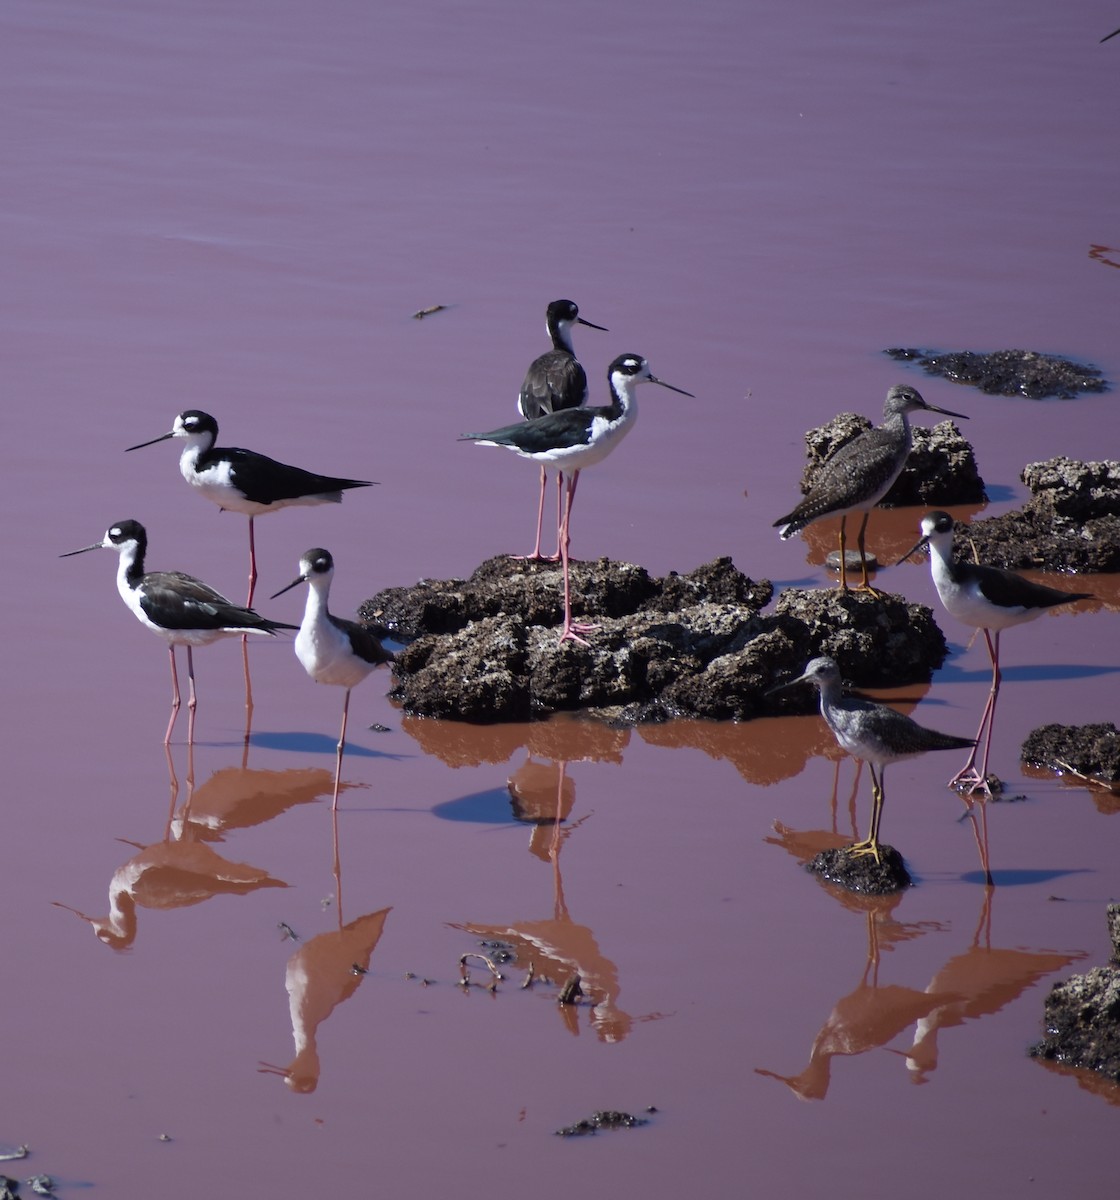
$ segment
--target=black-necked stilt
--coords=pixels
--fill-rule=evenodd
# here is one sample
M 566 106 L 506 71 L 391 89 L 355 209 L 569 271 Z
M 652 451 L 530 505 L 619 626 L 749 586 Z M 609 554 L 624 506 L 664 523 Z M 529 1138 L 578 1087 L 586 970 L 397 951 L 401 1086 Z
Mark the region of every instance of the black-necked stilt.
M 305 581 L 309 587 L 303 618 L 295 639 L 295 652 L 304 669 L 315 682 L 340 686 L 346 688 L 338 746 L 332 809 L 337 809 L 341 766 L 347 725 L 350 691 L 378 666 L 392 661 L 394 657 L 367 628 L 355 622 L 334 616 L 328 611 L 328 598 L 334 571 L 333 557 L 326 549 L 312 548 L 301 557 L 299 574 L 296 579 L 273 595 L 272 600 Z
M 577 305 L 570 300 L 560 299 L 549 303 L 546 312 L 546 327 L 553 349 L 536 358 L 529 366 L 519 393 L 518 409 L 525 420 L 533 420 L 552 412 L 584 405 L 588 398 L 588 385 L 585 370 L 575 356 L 572 340 L 572 327 L 577 323 L 602 331 L 607 329 L 580 317 Z M 529 561 L 555 561 L 560 558 L 559 531 L 561 516 L 563 474 L 557 472 L 557 515 L 558 543 L 556 553 L 546 559 L 540 551 L 547 472 L 542 465 L 535 546 L 530 554 L 522 557 Z
M 144 527 L 133 519 L 111 525 L 101 541 L 63 555 L 67 557 L 100 548 L 114 549 L 119 554 L 117 586 L 122 598 L 140 623 L 168 642 L 173 689 L 171 713 L 164 740 L 165 745 L 169 742 L 181 703 L 174 647 L 186 646 L 189 682 L 188 744 L 193 744 L 196 701 L 192 648 L 207 645 L 221 638 L 249 634 L 274 635 L 277 630 L 298 627 L 266 619 L 251 609 L 236 605 L 204 582 L 181 572 L 143 572 L 148 539 Z
M 594 630 L 598 626 L 574 624 L 572 620 L 569 571 L 570 514 L 580 472 L 604 459 L 629 431 L 637 417 L 635 390 L 638 383 L 653 382 L 685 396 L 692 394 L 658 379 L 650 371 L 648 362 L 638 354 L 623 354 L 616 358 L 607 370 L 612 402 L 605 406 L 569 408 L 547 414 L 525 422 L 482 433 L 464 434 L 459 438 L 481 444 L 502 446 L 538 463 L 545 469 L 562 471 L 566 475 L 565 505 L 560 530 L 560 555 L 563 569 L 565 618 L 560 643 L 568 639 L 588 645 L 578 634 Z
M 292 506 L 307 506 L 341 502 L 343 490 L 372 486 L 373 482 L 321 475 L 279 462 L 257 452 L 238 448 L 216 446 L 219 425 L 210 414 L 197 410 L 188 410 L 179 414 L 169 432 L 149 441 L 128 447 L 128 451 L 146 447 L 168 439 L 183 439 L 186 443 L 180 457 L 180 471 L 187 483 L 222 509 L 246 514 L 249 520 L 250 566 L 248 605 L 252 603 L 257 577 L 254 534 L 254 517 Z
M 915 388 L 896 384 L 887 393 L 882 424 L 861 434 L 843 446 L 823 464 L 809 492 L 791 512 L 773 523 L 785 540 L 819 518 L 840 515 L 840 588 L 847 590 L 846 561 L 846 517 L 848 513 L 863 512 L 858 541 L 862 572 L 859 589 L 875 591 L 869 583 L 865 550 L 865 533 L 870 511 L 887 493 L 903 469 L 910 452 L 912 437 L 907 414 L 918 411 L 927 411 L 964 419 L 964 415 L 927 403 Z
M 1089 593 L 1067 592 L 1034 582 L 1010 570 L 962 561 L 953 555 L 954 521 L 948 513 L 939 510 L 928 513 L 920 522 L 921 538 L 902 560 L 928 544 L 932 577 L 941 602 L 949 614 L 965 624 L 983 631 L 992 665 L 991 687 L 973 748 L 965 765 L 948 786 L 986 793 L 990 791 L 987 778 L 996 700 L 1000 685 L 999 642 L 1001 630 L 1036 619 L 1046 609 L 1094 597 Z M 981 738 L 985 740 L 982 766 L 978 772 L 975 765 Z
M 832 657 L 823 656 L 811 660 L 801 676 L 772 690 L 783 690 L 803 682 L 811 683 L 818 688 L 821 714 L 841 748 L 856 758 L 868 763 L 873 785 L 873 811 L 868 838 L 849 847 L 852 854 L 871 855 L 879 862 L 879 832 L 884 799 L 884 766 L 935 750 L 957 749 L 975 745 L 972 740 L 938 732 L 919 725 L 909 717 L 885 705 L 861 698 L 845 695 L 838 665 Z

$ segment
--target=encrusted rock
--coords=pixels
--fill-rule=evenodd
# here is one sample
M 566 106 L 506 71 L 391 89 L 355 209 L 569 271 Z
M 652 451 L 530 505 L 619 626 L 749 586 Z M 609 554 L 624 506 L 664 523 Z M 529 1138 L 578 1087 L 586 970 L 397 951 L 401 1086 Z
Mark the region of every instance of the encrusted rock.
M 1049 396 L 1070 399 L 1086 392 L 1106 391 L 1109 385 L 1098 369 L 1055 356 L 1024 350 L 1007 350 L 984 354 L 969 351 L 943 352 L 913 349 L 889 349 L 884 352 L 897 361 L 916 362 L 928 373 L 946 378 L 954 382 L 973 386 L 986 393 L 1039 399 Z
M 770 583 L 748 579 L 725 557 L 687 573 L 654 580 L 639 567 L 607 561 L 571 564 L 575 616 L 599 623 L 589 646 L 557 642 L 562 615 L 560 567 L 496 558 L 484 563 L 468 580 L 424 581 L 414 589 L 390 589 L 365 602 L 360 615 L 415 639 L 396 656 L 394 696 L 409 714 L 479 722 L 524 721 L 559 711 L 587 710 L 604 719 L 628 725 L 680 716 L 743 720 L 781 709 L 810 711 L 810 697 L 769 700 L 764 694 L 777 682 L 796 673 L 815 655 L 832 654 L 855 685 L 872 686 L 927 681 L 944 659 L 947 647 L 929 609 L 894 596 L 877 597 L 854 591 L 787 589 L 771 615 L 761 613 L 773 595 Z
M 1055 984 L 1045 1001 L 1045 1037 L 1028 1051 L 1032 1056 L 1057 1062 L 1067 1066 L 1091 1069 L 1120 1084 L 1120 967 L 1115 965 L 1120 952 L 1120 905 L 1108 905 L 1108 921 L 1114 949 L 1113 963 L 1072 977 L 1067 981 Z
M 1084 462 L 1058 457 L 1024 467 L 1021 478 L 1033 494 L 1020 510 L 970 523 L 967 533 L 981 562 L 1016 569 L 1039 569 L 1074 572 L 1120 572 L 1120 461 Z
M 1112 784 L 1120 782 L 1120 732 L 1113 723 L 1097 723 L 1079 726 L 1049 724 L 1035 729 L 1028 735 L 1021 749 L 1021 760 L 1033 766 L 1045 767 L 1062 774 L 1070 773 Z
M 806 865 L 806 869 L 829 882 L 859 894 L 871 896 L 892 895 L 911 886 L 912 880 L 899 853 L 894 847 L 880 843 L 878 863 L 872 855 L 854 854 L 848 846 L 821 851 Z

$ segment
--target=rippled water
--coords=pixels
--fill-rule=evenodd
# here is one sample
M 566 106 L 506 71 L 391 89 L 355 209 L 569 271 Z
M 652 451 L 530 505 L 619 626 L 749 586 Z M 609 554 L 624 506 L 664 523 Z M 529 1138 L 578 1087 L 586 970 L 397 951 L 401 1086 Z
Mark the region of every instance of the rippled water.
M 552 1198 L 587 1186 L 618 1196 L 865 1195 L 889 1179 L 915 1196 L 1102 1193 L 1117 1094 L 1026 1059 L 1050 981 L 1108 955 L 1103 907 L 1116 893 L 1112 798 L 1018 771 L 1018 746 L 1036 724 L 1115 719 L 1115 580 L 1090 583 L 1105 602 L 1008 632 L 993 763 L 1020 801 L 989 806 L 994 895 L 981 888 L 974 844 L 938 756 L 891 768 L 883 835 L 905 853 L 919 886 L 888 905 L 835 896 L 798 869 L 808 853 L 865 831 L 869 789 L 814 718 L 617 731 L 574 721 L 483 730 L 401 718 L 379 673 L 355 693 L 337 829 L 328 802 L 342 696 L 307 681 L 286 644 L 253 645 L 254 735 L 245 753 L 242 668 L 235 642 L 198 652 L 199 746 L 164 749 L 168 656 L 120 605 L 109 555 L 57 559 L 127 516 L 149 526 L 151 567 L 189 570 L 239 598 L 246 581 L 246 522 L 189 496 L 167 445 L 123 456 L 190 406 L 215 413 L 225 442 L 378 484 L 329 509 L 293 509 L 257 525 L 262 597 L 286 584 L 309 545 L 332 549 L 340 614 L 383 586 L 466 573 L 489 554 L 529 548 L 537 469 L 454 436 L 511 420 L 523 367 L 542 349 L 546 301 L 570 295 L 607 334 L 582 329 L 577 344 L 598 396 L 609 359 L 636 350 L 696 401 L 644 389 L 640 425 L 610 462 L 586 474 L 573 520 L 573 552 L 685 571 L 721 553 L 779 586 L 822 581 L 823 541 L 780 543 L 769 524 L 796 500 L 804 430 L 847 408 L 876 417 L 891 383 L 914 381 L 932 402 L 962 411 L 996 512 L 1022 502 L 1021 465 L 1059 453 L 1090 459 L 1116 454 L 1113 395 L 1047 404 L 988 397 L 910 373 L 879 353 L 889 346 L 1053 350 L 1116 372 L 1116 42 L 1108 4 L 807 4 L 753 10 L 736 3 L 375 7 L 359 3 L 11 2 L 0 15 L 4 142 L 7 563 L 5 869 L 0 878 L 5 993 L 3 1143 L 31 1143 L 34 1157 L 1 1171 L 49 1170 L 66 1196 L 85 1183 L 114 1198 L 348 1192 L 482 1195 L 510 1185 Z M 945 619 L 953 654 L 930 688 L 900 691 L 924 724 L 970 734 L 987 690 L 986 653 Z M 551 1135 L 594 1110 L 652 1107 L 651 1125 L 570 1142 Z M 874 516 L 869 541 L 887 561 L 917 538 L 917 511 Z M 495 995 L 477 958 L 462 990 L 459 960 L 482 940 L 516 947 Z M 908 563 L 879 582 L 937 607 L 927 567 Z M 553 984 L 578 970 L 589 992 L 580 1006 L 558 1008 Z M 296 592 L 260 608 L 280 621 L 299 618 Z

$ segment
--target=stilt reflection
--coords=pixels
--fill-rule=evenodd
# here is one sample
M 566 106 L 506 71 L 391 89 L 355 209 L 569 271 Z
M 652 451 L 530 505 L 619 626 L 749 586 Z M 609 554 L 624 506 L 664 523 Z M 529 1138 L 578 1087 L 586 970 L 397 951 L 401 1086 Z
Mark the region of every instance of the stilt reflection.
M 337 808 L 331 810 L 337 928 L 317 935 L 299 947 L 288 960 L 285 977 L 295 1054 L 291 1062 L 284 1067 L 261 1062 L 260 1072 L 280 1075 L 291 1090 L 302 1093 L 314 1092 L 320 1079 L 321 1065 L 317 1042 L 319 1028 L 337 1007 L 357 990 L 369 970 L 372 955 L 382 934 L 391 906 L 366 914 L 344 924 L 341 862 L 339 850 Z
M 990 945 L 994 888 L 983 887 L 978 923 L 967 951 L 949 958 L 922 990 L 895 984 L 879 984 L 880 951 L 894 944 L 927 933 L 946 933 L 947 927 L 937 922 L 899 923 L 892 916 L 902 897 L 873 900 L 828 888 L 846 908 L 863 910 L 867 924 L 867 957 L 857 988 L 838 1000 L 813 1041 L 808 1065 L 797 1075 L 786 1075 L 756 1067 L 757 1074 L 783 1081 L 800 1099 L 825 1099 L 830 1082 L 832 1061 L 836 1056 L 855 1056 L 882 1047 L 903 1058 L 913 1083 L 926 1083 L 938 1065 L 938 1035 L 942 1031 L 1000 1011 L 1030 987 L 1084 956 L 1082 951 L 1064 952 L 1000 948 Z M 912 1045 L 904 1051 L 887 1045 L 913 1025 Z
M 510 948 L 518 966 L 526 972 L 524 988 L 546 981 L 560 988 L 565 1001 L 557 1004 L 557 1011 L 568 1032 L 578 1037 L 580 1013 L 588 1013 L 591 1026 L 600 1041 L 611 1043 L 623 1040 L 630 1030 L 634 1019 L 617 1005 L 621 987 L 617 965 L 601 951 L 591 928 L 574 921 L 568 908 L 560 866 L 561 851 L 568 838 L 589 818 L 585 816 L 565 827 L 575 803 L 575 789 L 564 760 L 547 763 L 533 761 L 531 757 L 509 777 L 508 786 L 515 817 L 534 825 L 530 841 L 530 853 L 551 865 L 553 882 L 553 910 L 550 918 L 499 923 L 450 923 L 452 928 L 463 930 L 486 942 L 500 942 Z M 584 997 L 590 1004 L 578 1003 Z
M 263 869 L 224 858 L 203 841 L 189 818 L 176 820 L 175 809 L 180 787 L 169 748 L 165 747 L 170 777 L 170 806 L 162 839 L 148 845 L 126 841 L 138 851 L 112 873 L 109 888 L 109 913 L 94 917 L 59 901 L 53 902 L 87 921 L 101 942 L 120 951 L 133 945 L 138 931 L 137 908 L 169 909 L 193 906 L 218 895 L 245 895 L 262 888 L 289 886 Z M 183 812 L 189 814 L 193 784 L 193 751 L 188 747 L 187 798 Z
M 940 994 L 922 991 L 899 985 L 879 985 L 880 945 L 915 936 L 928 930 L 895 922 L 891 914 L 900 901 L 898 896 L 886 900 L 864 901 L 867 936 L 866 960 L 859 982 L 854 990 L 837 1000 L 813 1042 L 809 1062 L 799 1074 L 788 1076 L 757 1067 L 755 1073 L 784 1082 L 801 1100 L 825 1099 L 830 1084 L 832 1059 L 838 1056 L 857 1056 L 885 1045 L 916 1021 L 958 997 L 950 993 Z
M 907 1065 L 914 1083 L 925 1083 L 938 1064 L 938 1032 L 998 1012 L 1028 988 L 1085 956 L 1084 952 L 1054 952 L 992 947 L 991 931 L 994 888 L 983 888 L 983 899 L 977 924 L 968 950 L 949 959 L 928 984 L 926 993 L 952 992 L 956 996 L 917 1020 L 912 1047 L 906 1052 Z

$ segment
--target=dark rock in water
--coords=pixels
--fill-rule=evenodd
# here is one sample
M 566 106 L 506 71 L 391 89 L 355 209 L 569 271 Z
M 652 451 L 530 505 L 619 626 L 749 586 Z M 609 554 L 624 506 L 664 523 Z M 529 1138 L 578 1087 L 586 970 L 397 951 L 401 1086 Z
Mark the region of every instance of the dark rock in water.
M 634 1116 L 628 1113 L 608 1110 L 594 1112 L 590 1118 L 583 1119 L 571 1125 L 554 1131 L 557 1136 L 568 1137 L 592 1135 L 603 1129 L 637 1128 L 648 1123 L 648 1119 Z
M 1055 984 L 1045 1001 L 1044 1017 L 1045 1037 L 1029 1050 L 1030 1056 L 1057 1062 L 1063 1065 L 1090 1069 L 1120 1084 L 1120 968 L 1116 964 L 1120 957 L 1120 905 L 1112 904 L 1108 906 L 1109 928 L 1113 943 L 1113 963 Z
M 877 556 L 868 551 L 862 560 L 858 550 L 846 550 L 844 556 L 844 563 L 846 572 L 854 574 L 860 571 L 865 560 L 868 573 L 877 571 L 880 566 Z M 841 561 L 839 550 L 829 552 L 825 559 L 825 565 L 830 569 L 839 573 Z
M 1059 457 L 1027 466 L 1020 476 L 1033 494 L 1022 509 L 971 523 L 966 530 L 980 562 L 1016 569 L 1039 569 L 1076 572 L 1120 572 L 1120 461 L 1084 462 Z M 961 552 L 971 559 L 973 549 L 962 541 Z
M 978 471 L 972 447 L 950 421 L 943 421 L 931 428 L 912 424 L 912 450 L 903 471 L 881 503 L 886 507 L 914 505 L 939 506 L 979 503 L 986 499 L 983 482 Z M 872 427 L 872 421 L 853 413 L 842 413 L 824 425 L 808 432 L 805 437 L 808 461 L 800 483 L 802 494 L 807 494 L 824 462 L 844 445 Z
M 913 349 L 889 349 L 883 352 L 897 361 L 916 362 L 928 373 L 977 388 L 986 393 L 1039 399 L 1049 396 L 1070 399 L 1086 392 L 1103 392 L 1110 386 L 1097 369 L 1054 356 L 1023 350 L 1008 350 L 982 354 L 970 351 L 942 352 Z
M 846 847 L 825 850 L 820 852 L 806 865 L 806 869 L 827 881 L 859 894 L 874 896 L 882 896 L 894 894 L 911 886 L 912 880 L 906 868 L 902 857 L 894 847 L 880 843 L 880 863 L 869 855 L 855 855 Z
M 559 711 L 586 710 L 603 719 L 627 725 L 681 716 L 742 720 L 777 711 L 811 711 L 810 695 L 771 700 L 764 695 L 774 684 L 801 671 L 809 659 L 822 653 L 834 656 L 853 683 L 863 686 L 895 685 L 928 680 L 947 654 L 946 645 L 929 609 L 889 595 L 881 598 L 853 591 L 787 589 L 771 614 L 762 614 L 774 590 L 767 581 L 752 581 L 724 557 L 684 575 L 653 579 L 639 567 L 607 561 L 571 564 L 573 607 L 577 618 L 594 620 L 602 627 L 590 636 L 591 646 L 557 642 L 562 610 L 560 567 L 501 558 L 484 562 L 469 580 L 424 581 L 414 589 L 392 588 L 364 602 L 360 616 L 416 639 L 397 655 L 393 695 L 410 714 L 478 722 L 531 720 Z
M 1028 736 L 1021 749 L 1021 760 L 1033 766 L 1044 767 L 1062 774 L 1072 772 L 1078 775 L 1112 784 L 1120 782 L 1120 732 L 1113 723 L 1098 723 L 1080 726 L 1050 724 L 1035 729 Z

